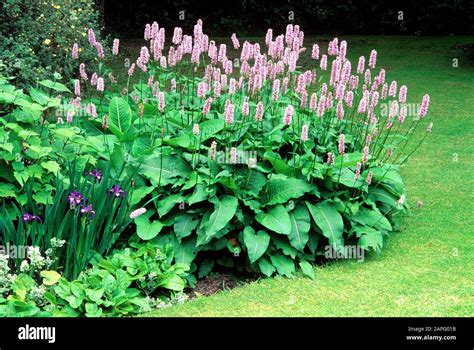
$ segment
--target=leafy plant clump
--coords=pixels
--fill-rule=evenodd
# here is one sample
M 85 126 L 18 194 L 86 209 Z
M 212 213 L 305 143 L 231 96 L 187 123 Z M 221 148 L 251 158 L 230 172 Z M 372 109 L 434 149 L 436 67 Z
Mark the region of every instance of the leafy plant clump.
M 109 316 L 107 317 L 128 316 L 145 312 L 161 307 L 183 302 L 187 298 L 182 292 L 186 283 L 184 278 L 187 274 L 188 266 L 171 263 L 172 256 L 169 248 L 162 248 L 148 244 L 133 244 L 129 247 L 111 254 L 108 258 L 97 261 L 93 267 L 84 270 L 76 280 L 69 281 L 45 264 L 50 255 L 43 257 L 38 249 L 33 249 L 16 274 L 8 265 L 8 256 L 0 255 L 0 317 L 45 317 L 49 316 L 72 317 L 82 316 L 91 317 Z
M 94 105 L 98 116 L 90 118 L 74 118 L 69 122 L 92 136 L 107 136 L 113 143 L 113 153 L 118 152 L 126 161 L 127 173 L 138 172 L 134 180 L 143 197 L 142 204 L 152 198 L 153 206 L 135 220 L 138 238 L 173 245 L 176 262 L 188 264 L 203 277 L 218 265 L 239 270 L 292 276 L 298 266 L 309 276 L 313 275 L 311 264 L 317 256 L 329 251 L 343 257 L 351 246 L 380 251 L 383 245 L 383 237 L 393 230 L 391 218 L 408 207 L 406 190 L 398 169 L 418 147 L 433 127 L 428 124 L 426 135 L 420 137 L 416 132 L 425 121 L 430 97 L 425 95 L 420 105 L 407 102 L 407 87 L 394 81 L 387 83 L 385 69 L 377 69 L 377 52 L 373 49 L 368 59 L 360 57 L 356 68 L 347 58 L 347 43 L 336 38 L 330 42 L 325 55 L 317 44 L 312 45 L 310 69 L 304 71 L 297 61 L 304 55 L 304 34 L 298 26 L 288 25 L 285 34 L 274 37 L 270 28 L 263 44 L 246 42 L 241 44 L 236 36 L 232 36 L 233 48 L 213 42 L 202 31 L 202 21 L 197 22 L 192 37 L 176 27 L 170 45 L 165 45 L 165 31 L 155 23 L 146 26 L 144 37 L 148 45 L 141 48 L 139 58 L 125 72 L 113 72 L 106 65 L 82 66 L 75 84 L 77 100 Z M 119 86 L 114 79 L 106 82 L 105 77 L 128 74 L 125 86 Z M 116 54 L 120 43 L 116 40 L 112 51 Z

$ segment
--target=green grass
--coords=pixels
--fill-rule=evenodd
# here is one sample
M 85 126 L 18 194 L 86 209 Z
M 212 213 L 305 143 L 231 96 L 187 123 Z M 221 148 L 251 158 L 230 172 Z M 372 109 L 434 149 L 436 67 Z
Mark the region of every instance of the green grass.
M 431 95 L 429 117 L 434 123 L 433 133 L 403 169 L 402 173 L 407 184 L 411 202 L 423 201 L 424 205 L 413 209 L 412 215 L 399 219 L 399 231 L 386 240 L 382 254 L 369 256 L 365 262 L 343 261 L 316 268 L 316 280 L 300 277 L 293 279 L 278 278 L 263 279 L 238 288 L 208 297 L 201 297 L 181 305 L 156 311 L 145 316 L 474 316 L 474 310 L 474 141 L 474 62 L 456 48 L 456 44 L 469 42 L 469 38 L 452 37 L 438 38 L 402 37 L 347 37 L 352 63 L 361 54 L 367 55 L 373 47 L 379 51 L 378 67 L 386 68 L 388 80 L 396 79 L 401 84 L 407 84 L 409 102 L 419 102 L 424 92 Z M 459 58 L 459 68 L 452 68 L 452 58 Z M 314 38 L 305 38 L 306 45 L 314 42 Z

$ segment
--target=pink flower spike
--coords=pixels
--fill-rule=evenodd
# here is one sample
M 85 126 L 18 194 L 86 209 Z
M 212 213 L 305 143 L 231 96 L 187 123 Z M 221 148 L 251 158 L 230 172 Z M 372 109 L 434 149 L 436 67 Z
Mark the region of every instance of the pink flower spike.
M 369 148 L 370 147 L 366 146 L 363 148 L 363 152 L 362 163 L 365 164 L 368 162 L 369 154 Z
M 301 134 L 301 141 L 306 142 L 308 139 L 308 125 L 304 124 L 302 127 Z
M 369 172 L 366 178 L 366 182 L 369 186 L 371 184 L 373 175 L 373 171 L 369 171 Z
M 72 48 L 72 52 L 71 54 L 73 59 L 78 59 L 78 44 L 76 43 L 74 43 Z
M 240 44 L 238 39 L 235 33 L 233 33 L 231 37 L 231 38 L 233 45 L 234 49 L 238 49 L 240 48 Z
M 131 212 L 129 216 L 131 220 L 132 219 L 135 219 L 140 216 L 146 213 L 146 209 L 144 208 L 140 208 Z
M 338 101 L 336 109 L 337 117 L 337 118 L 339 121 L 343 120 L 344 116 L 344 112 L 343 103 L 340 99 L 340 101 Z
M 130 67 L 128 71 L 128 75 L 129 77 L 133 75 L 135 68 L 135 67 L 136 66 L 134 62 Z
M 193 125 L 193 127 L 192 131 L 194 135 L 198 136 L 200 133 L 199 123 L 198 125 L 197 123 Z
M 259 101 L 256 107 L 255 119 L 256 121 L 260 121 L 263 120 L 264 108 L 263 102 Z
M 236 164 L 237 162 L 237 151 L 236 147 L 232 147 L 230 152 L 231 158 L 231 162 L 232 164 Z
M 235 106 L 231 103 L 229 102 L 225 107 L 224 116 L 225 114 L 225 121 L 227 124 L 231 124 L 234 122 L 234 118 Z
M 362 74 L 364 73 L 365 63 L 365 58 L 364 56 L 360 56 L 359 59 L 357 68 L 357 72 L 358 74 Z
M 404 103 L 406 102 L 407 94 L 407 87 L 404 85 L 400 87 L 399 96 L 399 101 L 400 103 Z
M 330 152 L 328 153 L 327 154 L 327 164 L 330 165 L 334 165 L 334 158 L 332 153 Z
M 357 162 L 356 166 L 355 177 L 356 181 L 360 178 L 361 168 L 362 164 L 359 162 Z
M 423 97 L 422 101 L 418 114 L 421 119 L 423 119 L 426 115 L 427 114 L 430 100 L 430 98 L 428 94 L 425 94 Z
M 74 92 L 76 96 L 80 96 L 81 92 L 80 87 L 80 82 L 77 78 L 74 82 Z
M 319 46 L 316 44 L 315 43 L 312 47 L 312 53 L 311 55 L 312 59 L 317 60 L 319 59 Z
M 288 105 L 285 111 L 285 113 L 283 119 L 283 123 L 288 126 L 291 125 L 293 115 L 294 111 L 294 109 L 292 105 Z
M 119 51 L 119 39 L 114 39 L 113 43 L 112 52 L 113 55 L 118 55 Z
M 345 136 L 344 134 L 340 134 L 338 145 L 338 150 L 339 154 L 343 155 L 345 151 Z
M 212 141 L 210 148 L 209 156 L 210 160 L 215 160 L 217 145 L 216 141 Z
M 163 112 L 165 108 L 165 97 L 164 92 L 160 91 L 158 94 L 158 110 L 161 112 Z
M 395 97 L 397 93 L 397 83 L 395 80 L 391 82 L 389 89 L 389 96 L 391 97 Z
M 327 55 L 322 55 L 321 58 L 320 62 L 320 66 L 321 70 L 325 71 L 326 69 L 327 71 Z
M 97 90 L 101 92 L 105 91 L 104 90 L 104 79 L 102 77 L 98 77 L 100 78 L 97 78 Z
M 369 67 L 373 69 L 375 68 L 377 59 L 377 52 L 376 50 L 372 50 L 369 59 Z

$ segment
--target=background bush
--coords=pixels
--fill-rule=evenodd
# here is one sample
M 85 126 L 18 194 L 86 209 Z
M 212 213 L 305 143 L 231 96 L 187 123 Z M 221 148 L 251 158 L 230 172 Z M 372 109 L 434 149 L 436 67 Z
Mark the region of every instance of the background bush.
M 71 77 L 75 68 L 72 64 L 72 60 L 65 60 L 66 56 L 70 56 L 73 43 L 78 42 L 79 46 L 87 41 L 86 28 L 98 28 L 98 17 L 93 0 L 69 1 L 65 0 L 47 1 L 25 0 L 9 0 L 0 2 L 0 72 L 5 76 L 10 77 L 14 76 L 14 84 L 19 85 L 26 85 L 40 79 L 51 78 L 53 72 L 59 72 L 66 78 Z M 84 61 L 93 56 L 81 57 Z
M 211 35 L 230 36 L 233 32 L 250 35 L 260 35 L 269 27 L 279 32 L 283 31 L 289 20 L 288 15 L 289 11 L 294 11 L 294 22 L 305 28 L 306 34 L 417 34 L 428 35 L 469 34 L 474 32 L 474 3 L 469 0 L 424 0 L 413 2 L 396 2 L 388 0 L 374 1 L 364 0 L 360 1 L 344 0 L 335 2 L 328 0 L 302 0 L 298 1 L 278 0 L 267 2 L 252 0 L 229 2 L 211 0 L 193 1 L 187 0 L 145 1 L 135 2 L 124 0 L 106 0 L 99 3 L 105 3 L 104 10 L 105 22 L 107 29 L 125 36 L 142 36 L 142 29 L 145 24 L 157 20 L 162 26 L 169 27 L 178 25 L 189 30 L 200 17 L 206 23 L 206 31 Z M 178 13 L 185 10 L 185 21 L 179 20 Z M 397 11 L 403 11 L 403 20 L 399 20 Z

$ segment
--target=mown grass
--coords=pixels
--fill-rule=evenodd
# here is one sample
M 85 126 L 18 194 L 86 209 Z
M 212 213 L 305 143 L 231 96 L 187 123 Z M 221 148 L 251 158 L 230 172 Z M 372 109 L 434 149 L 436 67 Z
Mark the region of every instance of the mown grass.
M 412 214 L 398 220 L 399 231 L 386 240 L 382 254 L 369 256 L 364 262 L 343 261 L 315 268 L 316 280 L 301 277 L 289 279 L 279 277 L 260 280 L 238 288 L 208 297 L 200 297 L 182 305 L 159 310 L 144 316 L 445 316 L 474 316 L 474 212 L 474 66 L 473 62 L 457 48 L 457 44 L 468 43 L 473 38 L 459 37 L 428 38 L 414 37 L 369 37 L 351 36 L 345 38 L 349 44 L 350 57 L 355 61 L 359 55 L 369 53 L 373 47 L 379 51 L 378 66 L 386 68 L 388 80 L 396 79 L 401 84 L 408 85 L 409 102 L 419 102 L 424 92 L 431 95 L 429 118 L 434 122 L 433 133 L 402 170 L 412 204 L 422 200 L 424 204 L 419 208 L 413 208 Z M 458 59 L 459 67 L 453 67 L 453 57 Z M 306 44 L 314 42 L 316 38 L 305 38 Z

